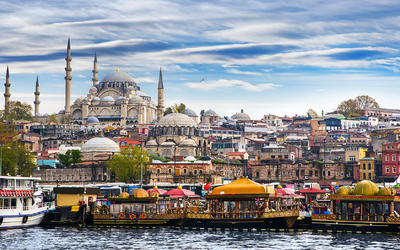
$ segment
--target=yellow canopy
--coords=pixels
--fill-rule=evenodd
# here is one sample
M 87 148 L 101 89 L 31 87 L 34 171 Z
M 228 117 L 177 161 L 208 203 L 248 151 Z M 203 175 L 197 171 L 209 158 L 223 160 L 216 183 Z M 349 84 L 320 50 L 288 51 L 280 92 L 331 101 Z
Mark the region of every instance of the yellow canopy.
M 265 187 L 260 184 L 257 183 L 247 179 L 243 177 L 235 181 L 225 185 L 213 189 L 212 194 L 212 195 L 229 194 L 262 194 L 266 193 L 266 191 Z

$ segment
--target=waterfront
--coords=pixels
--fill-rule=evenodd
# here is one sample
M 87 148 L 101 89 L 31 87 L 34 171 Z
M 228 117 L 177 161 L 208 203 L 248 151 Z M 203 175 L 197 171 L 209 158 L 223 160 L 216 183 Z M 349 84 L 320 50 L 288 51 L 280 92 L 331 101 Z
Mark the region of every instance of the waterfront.
M 352 234 L 348 233 L 328 234 L 305 232 L 288 233 L 280 232 L 243 232 L 197 231 L 174 229 L 141 229 L 103 228 L 77 228 L 65 227 L 49 228 L 35 227 L 35 228 L 0 231 L 0 249 L 31 249 L 53 249 L 79 249 L 83 250 L 90 249 L 322 249 L 326 250 L 333 249 L 400 249 L 400 235 L 370 234 Z

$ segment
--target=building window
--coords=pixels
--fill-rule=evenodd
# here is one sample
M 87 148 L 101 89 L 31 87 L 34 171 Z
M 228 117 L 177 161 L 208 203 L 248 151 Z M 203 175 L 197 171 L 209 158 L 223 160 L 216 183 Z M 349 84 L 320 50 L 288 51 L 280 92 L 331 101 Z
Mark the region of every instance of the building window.
M 256 172 L 256 177 L 259 178 L 260 177 L 260 173 L 258 172 Z
M 366 179 L 366 173 L 363 173 L 363 179 Z
M 328 170 L 328 176 L 332 175 L 331 174 L 330 170 L 329 172 Z
M 392 161 L 396 161 L 396 156 L 394 155 L 392 155 Z
M 355 161 L 356 159 L 356 157 L 352 155 L 353 156 L 349 156 L 349 161 Z
M 157 174 L 160 174 L 160 169 L 157 169 Z
M 87 180 L 87 175 L 86 176 L 85 174 L 84 179 Z
M 340 175 L 343 176 L 344 174 L 343 170 L 342 172 L 341 170 Z
M 203 170 L 199 170 L 199 174 L 202 175 L 203 174 Z
M 367 169 L 366 168 L 366 164 L 364 162 L 363 164 L 363 170 Z
M 385 157 L 385 161 L 389 161 L 389 155 L 386 155 Z
M 393 173 L 396 173 L 396 167 L 393 167 Z
M 61 175 L 59 175 L 59 181 L 61 181 Z
M 370 173 L 368 173 L 368 179 L 372 179 L 372 174 Z
M 197 175 L 197 170 L 194 170 L 194 175 Z
M 319 175 L 318 171 L 315 171 L 315 176 L 318 177 L 318 173 Z
M 184 169 L 184 174 L 188 173 L 187 172 L 187 169 L 185 167 Z
M 74 181 L 74 175 L 72 175 L 71 178 L 72 181 Z
M 386 167 L 386 173 L 389 173 L 389 167 Z
M 69 175 L 66 175 L 66 180 L 69 181 Z
M 371 163 L 368 163 L 368 170 L 371 170 L 372 168 Z
M 170 173 L 171 175 L 172 171 L 171 169 L 170 169 L 168 169 L 168 173 Z
M 82 180 L 82 175 L 79 175 L 79 180 Z

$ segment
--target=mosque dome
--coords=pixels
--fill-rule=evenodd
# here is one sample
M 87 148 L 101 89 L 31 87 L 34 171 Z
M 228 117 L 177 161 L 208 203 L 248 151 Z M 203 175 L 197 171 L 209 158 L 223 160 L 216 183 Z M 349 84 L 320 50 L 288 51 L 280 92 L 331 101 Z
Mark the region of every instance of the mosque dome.
M 143 100 L 140 96 L 134 96 L 129 99 L 129 103 L 132 103 L 144 101 Z
M 46 113 L 42 116 L 48 117 L 49 115 L 50 114 Z
M 90 104 L 95 105 L 99 105 L 101 100 L 100 99 L 99 97 L 95 97 L 92 99 L 92 103 Z
M 354 190 L 354 194 L 357 195 L 363 195 L 370 196 L 378 194 L 379 190 L 379 189 L 376 184 L 371 181 L 367 180 L 362 180 L 355 186 Z
M 101 83 L 114 82 L 130 82 L 134 83 L 134 79 L 128 74 L 124 72 L 118 70 L 110 73 L 103 77 L 103 78 L 101 81 Z
M 87 122 L 86 120 L 86 124 L 99 124 L 100 123 L 98 119 L 95 117 L 88 117 Z
M 116 103 L 117 104 L 121 104 L 121 103 L 125 98 L 122 96 L 121 96 L 117 98 Z
M 128 86 L 127 89 L 129 91 L 133 91 L 136 89 L 132 86 Z
M 93 86 L 93 87 L 90 88 L 89 93 L 92 94 L 96 94 L 97 92 L 97 88 Z
M 215 111 L 211 109 L 210 109 L 206 111 L 205 111 L 204 115 L 217 115 Z
M 148 95 L 142 91 L 140 90 L 136 92 L 136 96 L 137 95 L 141 97 L 144 96 L 144 97 L 148 97 Z
M 176 143 L 172 141 L 166 141 L 162 143 L 161 142 L 161 146 L 176 146 Z
M 60 109 L 59 114 L 65 114 L 65 110 L 61 110 Z
M 100 101 L 104 104 L 114 104 L 115 102 L 114 98 L 110 96 L 107 96 L 105 97 Z
M 34 116 L 39 117 L 43 115 L 40 113 L 38 113 Z
M 84 99 L 84 97 L 80 96 L 82 97 L 77 98 L 74 103 L 76 105 L 82 104 L 82 103 Z
M 84 144 L 81 149 L 81 152 L 118 152 L 121 150 L 120 149 L 117 143 L 108 138 L 102 137 L 96 137 L 91 139 Z
M 239 120 L 251 120 L 250 116 L 247 114 L 243 112 L 243 108 L 240 113 L 237 113 L 231 116 L 232 119 Z
M 197 117 L 197 114 L 191 109 L 186 109 L 185 112 L 185 114 L 191 117 Z
M 129 194 L 135 198 L 145 198 L 149 197 L 149 195 L 146 190 L 145 190 L 141 188 L 136 188 L 138 189 L 134 189 L 131 193 L 132 194 Z
M 178 145 L 183 146 L 197 146 L 195 141 L 192 139 L 188 138 L 184 140 Z
M 151 140 L 146 143 L 146 146 L 157 146 L 158 145 L 155 139 Z
M 156 126 L 162 126 L 166 127 L 169 126 L 173 127 L 177 126 L 188 127 L 197 127 L 197 125 L 193 120 L 192 118 L 191 118 L 187 115 L 180 113 L 172 113 L 165 116 L 159 121 L 157 122 Z

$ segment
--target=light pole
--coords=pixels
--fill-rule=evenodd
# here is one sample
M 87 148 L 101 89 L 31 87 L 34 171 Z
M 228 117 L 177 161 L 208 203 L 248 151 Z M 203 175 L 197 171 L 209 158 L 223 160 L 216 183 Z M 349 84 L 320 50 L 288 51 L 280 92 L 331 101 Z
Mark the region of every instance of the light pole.
M 323 162 L 323 176 L 324 180 L 323 185 L 325 185 L 325 174 L 326 176 L 325 167 L 325 150 L 326 142 L 326 138 L 323 139 L 324 143 L 324 147 Z
M 0 177 L 2 174 L 2 149 L 4 145 L 0 145 Z
M 140 170 L 141 168 L 140 180 L 140 184 L 139 188 L 142 188 L 143 180 L 143 140 L 140 140 L 141 144 L 141 166 Z

